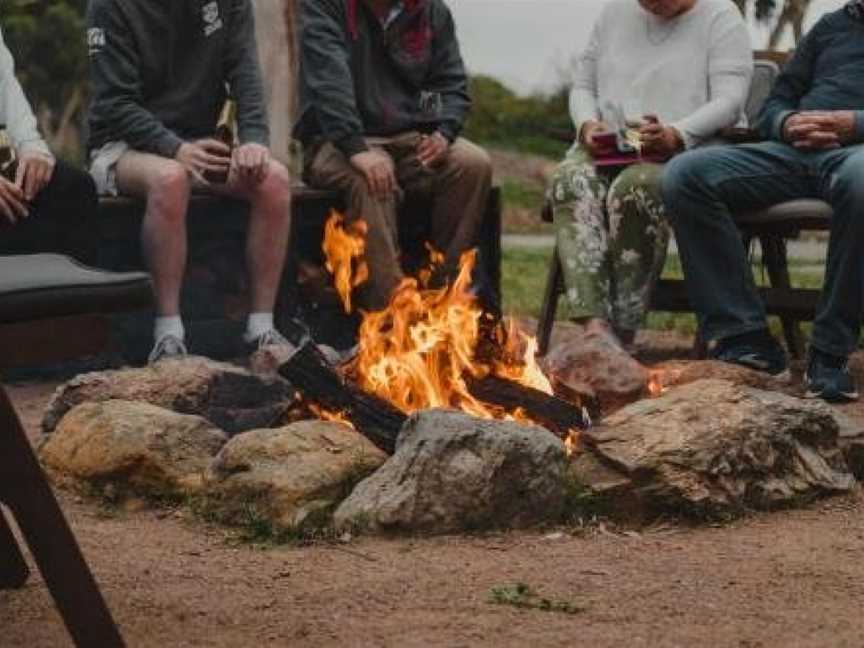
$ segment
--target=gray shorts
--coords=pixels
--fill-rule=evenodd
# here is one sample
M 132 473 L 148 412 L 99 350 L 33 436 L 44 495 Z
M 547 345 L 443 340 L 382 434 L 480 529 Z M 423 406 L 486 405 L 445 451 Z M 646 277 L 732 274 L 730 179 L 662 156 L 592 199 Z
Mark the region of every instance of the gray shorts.
M 99 195 L 118 196 L 118 190 L 116 174 L 116 166 L 119 159 L 129 148 L 128 143 L 121 141 L 107 142 L 101 147 L 91 152 L 89 171 L 95 182 Z

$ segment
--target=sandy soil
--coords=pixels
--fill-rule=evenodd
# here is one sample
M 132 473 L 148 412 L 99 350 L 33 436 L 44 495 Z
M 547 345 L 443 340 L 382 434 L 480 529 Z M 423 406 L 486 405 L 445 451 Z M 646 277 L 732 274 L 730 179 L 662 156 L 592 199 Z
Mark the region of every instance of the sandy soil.
M 233 542 L 225 530 L 205 525 L 180 511 L 151 510 L 110 513 L 67 492 L 58 496 L 130 646 L 528 646 L 711 646 L 744 648 L 823 646 L 864 647 L 864 559 L 864 496 L 828 499 L 804 510 L 765 514 L 717 527 L 688 528 L 671 521 L 634 532 L 603 525 L 468 537 L 373 539 L 263 549 Z M 46 589 L 37 574 L 21 591 L 0 592 L 0 646 L 55 647 L 70 644 Z M 574 615 L 490 603 L 490 590 L 522 582 L 548 598 L 585 610 Z M 33 437 L 53 383 L 10 385 L 10 391 Z M 862 405 L 846 406 L 847 413 L 864 418 Z

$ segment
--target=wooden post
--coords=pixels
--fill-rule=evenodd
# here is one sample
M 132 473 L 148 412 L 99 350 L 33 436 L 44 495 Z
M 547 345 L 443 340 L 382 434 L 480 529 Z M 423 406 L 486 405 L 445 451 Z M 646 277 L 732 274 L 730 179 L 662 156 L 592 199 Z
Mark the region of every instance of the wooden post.
M 296 0 L 256 0 L 253 4 L 255 13 L 256 31 L 271 133 L 271 147 L 273 155 L 296 174 L 299 170 L 292 159 L 291 131 L 296 118 L 297 93 L 296 89 L 297 67 L 296 44 Z

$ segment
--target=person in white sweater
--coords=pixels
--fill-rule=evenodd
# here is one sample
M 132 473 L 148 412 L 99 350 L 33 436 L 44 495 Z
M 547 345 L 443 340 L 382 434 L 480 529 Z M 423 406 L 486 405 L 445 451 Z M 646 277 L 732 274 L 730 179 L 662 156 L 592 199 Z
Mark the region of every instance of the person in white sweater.
M 17 156 L 17 165 L 8 169 L 6 175 L 0 175 L 0 253 L 67 252 L 86 259 L 92 252 L 92 246 L 87 240 L 84 219 L 95 214 L 97 202 L 95 187 L 88 174 L 57 160 L 38 131 L 36 118 L 16 76 L 14 60 L 0 32 L 0 126 L 6 129 L 9 141 Z
M 616 344 L 629 345 L 643 320 L 654 284 L 664 265 L 669 235 L 659 185 L 663 162 L 683 150 L 713 142 L 719 130 L 741 122 L 752 71 L 752 51 L 746 26 L 731 0 L 609 0 L 595 25 L 588 45 L 577 62 L 570 100 L 571 115 L 578 134 L 576 141 L 552 177 L 548 193 L 553 209 L 557 242 L 572 319 L 584 325 L 586 330 L 608 334 Z M 596 168 L 595 158 L 613 154 L 615 145 L 597 134 L 610 131 L 620 113 L 640 134 L 642 155 L 654 161 Z

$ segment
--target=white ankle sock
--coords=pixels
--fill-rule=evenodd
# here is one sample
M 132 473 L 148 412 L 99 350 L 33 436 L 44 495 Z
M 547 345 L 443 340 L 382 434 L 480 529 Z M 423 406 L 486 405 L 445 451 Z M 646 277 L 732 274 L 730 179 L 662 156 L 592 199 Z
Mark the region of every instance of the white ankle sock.
M 249 314 L 247 322 L 247 328 L 244 337 L 247 342 L 252 342 L 268 331 L 275 328 L 274 320 L 274 316 L 272 312 L 254 312 Z
M 155 320 L 154 333 L 154 340 L 158 342 L 159 340 L 168 335 L 172 335 L 183 341 L 185 337 L 185 331 L 181 316 L 157 316 Z

